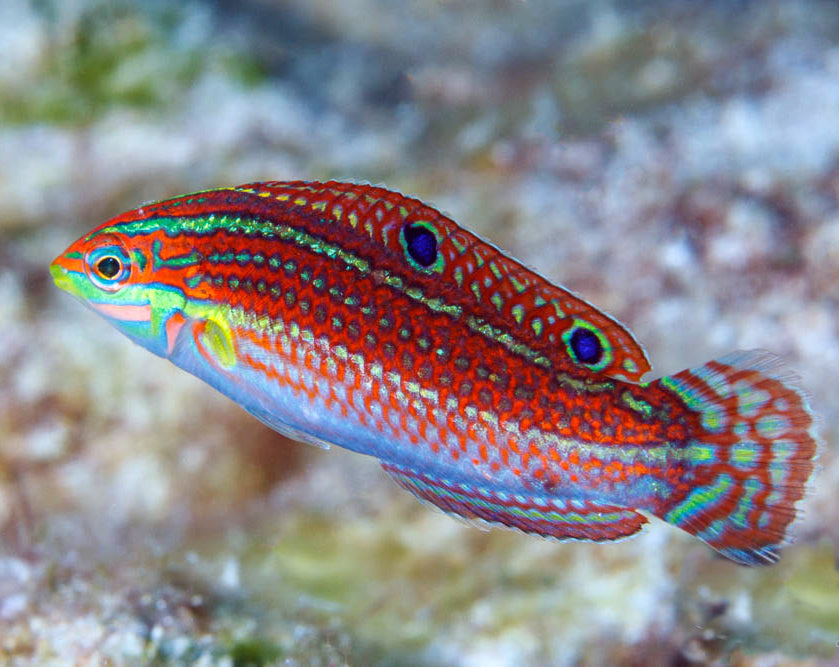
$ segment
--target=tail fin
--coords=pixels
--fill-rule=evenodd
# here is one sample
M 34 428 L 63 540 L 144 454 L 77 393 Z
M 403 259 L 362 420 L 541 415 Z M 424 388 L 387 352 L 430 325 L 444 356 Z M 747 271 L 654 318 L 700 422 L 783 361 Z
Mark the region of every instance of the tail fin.
M 679 465 L 686 468 L 680 479 L 686 483 L 655 512 L 658 516 L 703 540 L 727 558 L 745 565 L 771 564 L 779 559 L 778 549 L 789 541 L 789 529 L 797 515 L 796 504 L 805 495 L 807 482 L 813 472 L 817 443 L 813 430 L 813 416 L 793 374 L 786 373 L 779 358 L 765 351 L 737 352 L 697 368 L 659 379 L 656 383 L 677 393 L 700 418 Z

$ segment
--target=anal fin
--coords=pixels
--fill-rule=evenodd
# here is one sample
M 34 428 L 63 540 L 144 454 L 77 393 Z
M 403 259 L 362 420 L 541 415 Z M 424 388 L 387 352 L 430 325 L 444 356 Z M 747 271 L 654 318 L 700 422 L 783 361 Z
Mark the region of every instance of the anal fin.
M 507 493 L 470 483 L 449 480 L 401 466 L 383 463 L 382 467 L 398 484 L 422 500 L 446 512 L 469 521 L 500 526 L 559 540 L 582 540 L 600 542 L 614 541 L 627 538 L 639 532 L 648 521 L 644 516 L 630 509 L 617 506 L 600 504 L 587 500 L 574 500 L 542 496 Z

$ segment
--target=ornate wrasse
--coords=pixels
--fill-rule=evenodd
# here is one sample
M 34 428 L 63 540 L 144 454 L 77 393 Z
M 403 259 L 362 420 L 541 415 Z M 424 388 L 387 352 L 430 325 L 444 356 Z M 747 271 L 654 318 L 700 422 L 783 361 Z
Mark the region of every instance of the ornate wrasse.
M 57 284 L 94 309 L 134 341 L 208 382 L 275 430 L 296 439 L 326 446 L 330 443 L 376 457 L 390 476 L 418 497 L 459 516 L 553 538 L 610 541 L 635 535 L 653 514 L 693 534 L 730 559 L 748 566 L 776 561 L 813 470 L 817 443 L 805 398 L 775 356 L 763 351 L 742 352 L 648 383 L 640 379 L 651 368 L 644 351 L 627 329 L 591 304 L 539 276 L 422 202 L 379 187 L 339 182 L 267 182 L 210 190 L 147 205 L 113 218 L 73 243 L 49 268 Z

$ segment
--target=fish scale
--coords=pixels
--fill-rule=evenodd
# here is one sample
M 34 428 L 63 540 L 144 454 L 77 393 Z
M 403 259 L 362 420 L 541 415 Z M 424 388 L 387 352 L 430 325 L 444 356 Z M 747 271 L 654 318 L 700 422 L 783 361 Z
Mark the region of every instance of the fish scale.
M 756 564 L 775 561 L 813 468 L 816 441 L 807 403 L 777 359 L 765 353 L 743 353 L 649 383 L 639 382 L 650 366 L 643 349 L 621 324 L 576 295 L 549 282 L 420 201 L 383 188 L 351 183 L 262 182 L 206 191 L 140 207 L 110 220 L 72 244 L 50 267 L 56 281 L 142 345 L 209 383 L 280 433 L 318 445 L 336 444 L 380 459 L 386 472 L 420 499 L 459 516 L 558 539 L 615 540 L 638 533 L 651 513 L 689 531 L 737 563 Z

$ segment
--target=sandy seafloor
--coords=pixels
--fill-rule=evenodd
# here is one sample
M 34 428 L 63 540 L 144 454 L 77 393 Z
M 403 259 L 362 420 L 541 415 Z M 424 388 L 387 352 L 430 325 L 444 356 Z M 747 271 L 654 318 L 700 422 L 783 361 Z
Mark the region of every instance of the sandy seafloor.
M 839 5 L 832 1 L 646 2 L 543 0 L 266 0 L 172 3 L 2 0 L 0 12 L 0 664 L 374 665 L 836 664 L 839 635 L 839 458 L 836 447 L 839 418 Z M 144 201 L 207 187 L 263 179 L 335 177 L 372 181 L 415 194 L 618 317 L 644 342 L 660 375 L 736 350 L 761 347 L 781 353 L 809 391 L 825 446 L 795 542 L 772 568 L 746 569 L 723 561 L 701 543 L 659 522 L 635 539 L 615 545 L 559 544 L 504 531 L 481 532 L 418 504 L 386 478 L 374 461 L 335 448 L 329 453 L 283 440 L 197 380 L 135 346 L 52 285 L 45 269 L 54 255 L 91 226 Z

